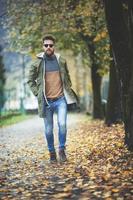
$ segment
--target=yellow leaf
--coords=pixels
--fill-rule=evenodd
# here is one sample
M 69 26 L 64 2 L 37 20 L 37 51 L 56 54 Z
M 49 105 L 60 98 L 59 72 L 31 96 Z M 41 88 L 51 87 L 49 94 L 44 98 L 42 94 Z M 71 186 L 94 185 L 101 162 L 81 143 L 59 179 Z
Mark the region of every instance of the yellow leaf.
M 119 189 L 114 189 L 116 188 L 112 189 L 112 192 L 116 193 L 119 192 Z

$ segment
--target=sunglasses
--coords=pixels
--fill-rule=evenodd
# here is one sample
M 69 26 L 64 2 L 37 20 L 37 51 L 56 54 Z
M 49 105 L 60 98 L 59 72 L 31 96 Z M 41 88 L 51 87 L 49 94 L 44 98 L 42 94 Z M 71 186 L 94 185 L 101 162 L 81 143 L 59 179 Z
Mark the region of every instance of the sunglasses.
M 45 44 L 43 45 L 47 48 L 49 46 L 51 48 L 55 45 L 53 44 Z

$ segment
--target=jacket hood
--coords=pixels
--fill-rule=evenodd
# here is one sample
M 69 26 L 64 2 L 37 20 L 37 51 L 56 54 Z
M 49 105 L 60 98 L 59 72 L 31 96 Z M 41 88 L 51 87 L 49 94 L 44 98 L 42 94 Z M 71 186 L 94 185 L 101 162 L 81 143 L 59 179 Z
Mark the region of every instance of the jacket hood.
M 40 53 L 36 55 L 38 57 L 36 58 L 42 59 L 43 58 L 45 53 L 43 52 Z M 59 60 L 60 56 L 60 54 L 58 53 L 53 54 L 57 57 L 57 60 Z

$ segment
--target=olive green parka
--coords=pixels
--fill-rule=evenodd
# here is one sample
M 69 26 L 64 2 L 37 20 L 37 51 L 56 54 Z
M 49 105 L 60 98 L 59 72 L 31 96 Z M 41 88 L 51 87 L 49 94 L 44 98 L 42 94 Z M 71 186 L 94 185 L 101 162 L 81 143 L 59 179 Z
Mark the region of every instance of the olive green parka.
M 37 98 L 38 102 L 38 113 L 41 118 L 44 118 L 45 116 L 45 110 L 47 103 L 48 105 L 47 99 L 45 93 L 45 59 L 44 52 L 43 52 L 39 54 L 38 53 L 37 58 L 31 66 L 29 71 L 28 80 L 27 82 L 30 87 L 30 88 L 33 93 Z M 72 87 L 72 85 L 69 73 L 67 66 L 66 60 L 59 55 L 61 54 L 55 54 L 56 57 L 59 65 L 59 69 L 63 86 L 63 89 L 64 95 L 66 99 L 67 104 L 78 103 L 78 99 L 77 96 L 71 87 Z

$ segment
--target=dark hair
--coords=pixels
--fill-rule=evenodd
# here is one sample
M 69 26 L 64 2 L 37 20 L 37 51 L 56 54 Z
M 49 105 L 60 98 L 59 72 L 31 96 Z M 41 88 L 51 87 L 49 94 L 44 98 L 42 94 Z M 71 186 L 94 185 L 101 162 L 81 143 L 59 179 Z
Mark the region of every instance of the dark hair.
M 42 40 L 44 44 L 45 39 L 46 40 L 52 40 L 54 44 L 55 42 L 55 37 L 51 35 L 45 35 Z

